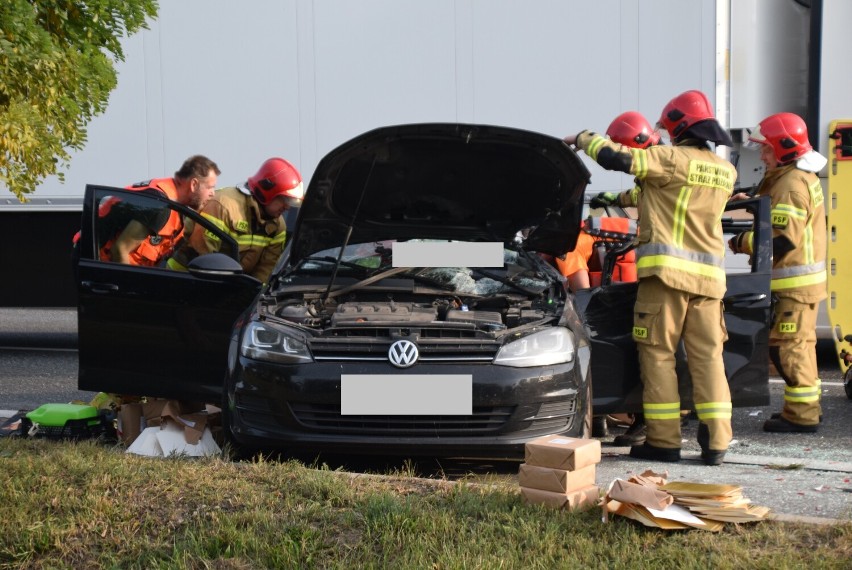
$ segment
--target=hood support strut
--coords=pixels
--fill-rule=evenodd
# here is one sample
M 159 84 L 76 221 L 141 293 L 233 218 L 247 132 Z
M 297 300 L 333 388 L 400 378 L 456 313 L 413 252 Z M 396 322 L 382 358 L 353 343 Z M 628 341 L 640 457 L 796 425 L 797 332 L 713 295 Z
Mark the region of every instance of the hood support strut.
M 329 297 L 332 288 L 338 272 L 343 253 L 350 240 L 354 225 L 360 210 L 362 202 L 367 190 L 377 159 L 377 154 L 374 154 L 368 173 L 366 177 L 355 209 L 351 218 L 343 244 L 340 246 L 340 250 L 328 285 L 325 292 L 320 299 L 320 304 L 324 304 Z

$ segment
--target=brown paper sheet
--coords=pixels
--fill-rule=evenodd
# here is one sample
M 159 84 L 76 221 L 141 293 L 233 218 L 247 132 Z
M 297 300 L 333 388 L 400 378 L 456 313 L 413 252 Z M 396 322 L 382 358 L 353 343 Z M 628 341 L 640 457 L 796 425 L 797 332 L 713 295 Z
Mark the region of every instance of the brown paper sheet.
M 650 508 L 662 510 L 673 503 L 674 499 L 670 494 L 653 488 L 623 480 L 616 479 L 613 484 L 608 493 L 609 497 L 620 502 L 641 505 Z

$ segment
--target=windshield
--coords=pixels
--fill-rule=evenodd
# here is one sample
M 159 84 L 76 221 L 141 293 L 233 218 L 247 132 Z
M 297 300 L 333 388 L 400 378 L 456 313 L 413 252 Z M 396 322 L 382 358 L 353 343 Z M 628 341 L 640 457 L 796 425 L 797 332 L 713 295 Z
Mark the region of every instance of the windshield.
M 394 239 L 376 242 L 352 244 L 345 247 L 341 257 L 339 247 L 319 251 L 304 259 L 294 268 L 288 271 L 281 284 L 296 284 L 301 276 L 331 276 L 339 255 L 340 265 L 337 271 L 337 279 L 346 279 L 350 284 L 353 278 L 357 281 L 383 276 L 386 272 L 388 278 L 411 279 L 420 285 L 430 286 L 460 295 L 491 295 L 511 292 L 529 294 L 538 294 L 552 284 L 554 276 L 545 270 L 542 263 L 538 263 L 533 254 L 528 254 L 504 247 L 503 252 L 504 266 L 495 268 L 457 267 L 428 267 L 394 268 L 392 255 Z M 372 285 L 375 279 L 370 279 L 366 285 Z

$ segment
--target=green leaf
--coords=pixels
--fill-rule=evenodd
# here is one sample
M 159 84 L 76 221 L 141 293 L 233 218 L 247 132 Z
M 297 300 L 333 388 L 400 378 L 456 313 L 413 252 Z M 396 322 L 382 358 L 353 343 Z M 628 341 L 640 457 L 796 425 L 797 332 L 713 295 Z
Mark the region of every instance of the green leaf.
M 88 123 L 107 108 L 110 92 L 118 85 L 114 62 L 125 60 L 120 38 L 148 28 L 148 19 L 157 18 L 158 0 L 56 0 L 49 2 L 33 2 L 29 0 L 3 0 L 0 4 L 0 182 L 23 201 L 48 176 L 57 175 L 61 181 L 64 175 L 60 170 L 70 162 L 69 149 L 81 149 L 85 143 Z

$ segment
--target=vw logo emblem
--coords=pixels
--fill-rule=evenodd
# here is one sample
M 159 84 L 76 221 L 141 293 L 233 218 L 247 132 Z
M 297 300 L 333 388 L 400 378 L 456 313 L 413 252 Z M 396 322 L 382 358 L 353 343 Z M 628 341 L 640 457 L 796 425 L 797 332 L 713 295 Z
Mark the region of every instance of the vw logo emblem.
M 413 342 L 406 340 L 399 340 L 392 344 L 388 352 L 388 356 L 390 363 L 399 368 L 406 368 L 411 366 L 418 360 L 419 354 L 417 347 Z

